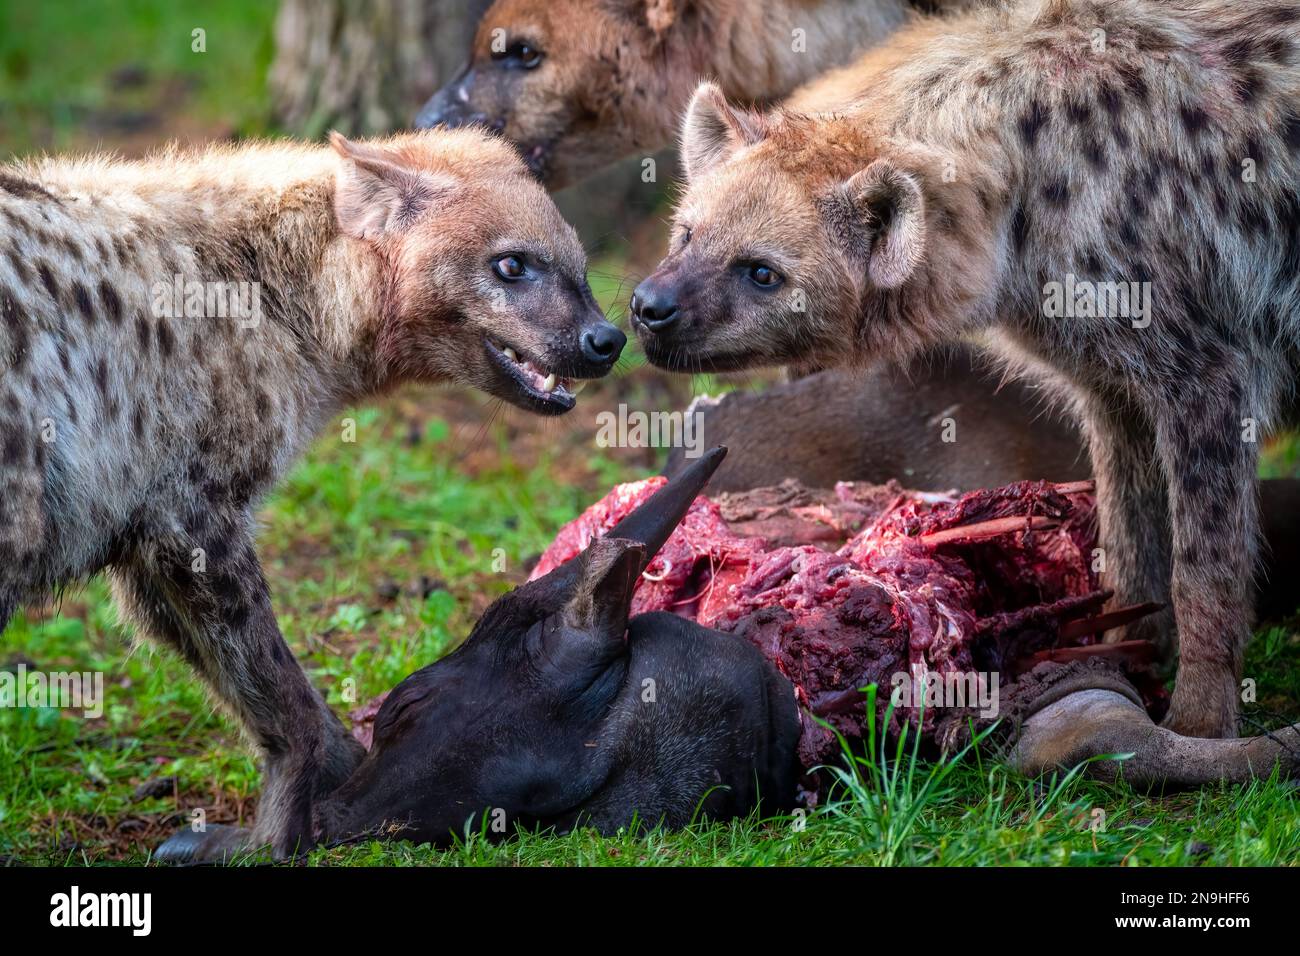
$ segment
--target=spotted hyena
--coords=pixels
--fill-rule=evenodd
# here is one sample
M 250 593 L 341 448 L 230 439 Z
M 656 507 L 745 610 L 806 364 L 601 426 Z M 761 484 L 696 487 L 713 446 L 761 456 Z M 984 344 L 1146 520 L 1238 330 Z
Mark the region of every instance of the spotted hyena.
M 464 69 L 427 103 L 416 119 L 417 126 L 481 124 L 517 142 L 533 170 L 553 188 L 563 187 L 624 156 L 651 153 L 671 144 L 680 115 L 700 77 L 713 77 L 730 97 L 747 102 L 775 102 L 823 71 L 842 65 L 907 22 L 915 11 L 953 8 L 974 0 L 573 0 L 496 0 L 483 16 Z
M 715 85 L 697 91 L 684 122 L 683 145 L 689 188 L 678 206 L 671 252 L 633 297 L 634 322 L 652 363 L 680 370 L 723 370 L 795 362 L 862 365 L 964 336 L 989 342 L 1017 368 L 1045 371 L 1082 415 L 1101 496 L 1105 570 L 1122 601 L 1172 597 L 1181 659 L 1168 725 L 1186 734 L 1233 735 L 1256 549 L 1256 465 L 1259 440 L 1296 384 L 1300 290 L 1300 4 L 1257 0 L 1030 0 L 911 27 L 857 64 L 858 103 L 840 115 L 758 114 L 730 107 Z
M 458 130 L 354 144 L 336 135 L 331 147 L 268 145 L 166 153 L 145 162 L 52 159 L 0 168 L 0 629 L 18 606 L 107 567 L 118 601 L 142 632 L 169 644 L 201 674 L 265 756 L 267 780 L 256 835 L 284 854 L 309 834 L 310 800 L 346 778 L 361 753 L 304 675 L 279 632 L 253 542 L 252 507 L 339 409 L 409 381 L 469 384 L 536 413 L 557 414 L 574 405 L 568 377 L 599 377 L 613 365 L 624 336 L 603 320 L 586 283 L 584 254 L 575 236 L 510 147 L 481 133 Z

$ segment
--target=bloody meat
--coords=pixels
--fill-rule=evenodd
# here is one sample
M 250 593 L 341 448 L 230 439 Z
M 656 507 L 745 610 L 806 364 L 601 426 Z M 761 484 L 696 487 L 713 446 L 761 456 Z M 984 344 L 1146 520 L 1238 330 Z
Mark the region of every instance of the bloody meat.
M 808 769 L 831 760 L 839 749 L 833 730 L 853 741 L 865 735 L 866 698 L 861 688 L 876 684 L 878 718 L 884 720 L 895 675 L 909 675 L 913 689 L 950 678 L 954 685 L 982 673 L 988 686 L 996 673 L 1003 693 L 1020 674 L 1042 661 L 1111 652 L 1139 671 L 1150 655 L 1122 645 L 1097 646 L 1099 629 L 1151 611 L 1149 605 L 1101 617 L 1108 593 L 1100 590 L 1093 565 L 1097 517 L 1090 483 L 1025 482 L 953 496 L 912 493 L 897 487 L 841 483 L 831 492 L 812 491 L 794 483 L 747 493 L 698 498 L 679 527 L 645 571 L 632 603 L 633 614 L 664 609 L 750 640 L 794 684 L 802 715 L 800 759 Z M 577 554 L 665 483 L 662 477 L 621 485 L 561 530 L 532 573 L 535 579 Z M 923 707 L 919 692 L 891 709 L 887 729 L 897 734 L 906 720 L 935 748 L 953 747 L 982 720 L 975 707 Z M 1141 683 L 1158 707 L 1159 688 L 1147 678 Z

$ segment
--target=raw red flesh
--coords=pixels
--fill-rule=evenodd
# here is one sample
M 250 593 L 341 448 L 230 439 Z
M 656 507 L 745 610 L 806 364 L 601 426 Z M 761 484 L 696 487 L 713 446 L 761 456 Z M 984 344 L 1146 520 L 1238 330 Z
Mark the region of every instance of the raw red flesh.
M 1060 625 L 1098 613 L 1105 600 L 1091 566 L 1097 530 L 1090 486 L 1022 482 L 951 498 L 905 492 L 897 487 L 841 483 L 833 493 L 813 492 L 793 484 L 712 500 L 702 495 L 646 571 L 633 602 L 633 613 L 665 609 L 751 641 L 793 684 L 804 717 L 799 757 L 807 768 L 829 761 L 839 748 L 833 734 L 812 718 L 820 718 L 851 740 L 864 735 L 865 699 L 859 688 L 875 683 L 882 717 L 893 675 L 904 671 L 920 682 L 928 674 L 998 673 L 1003 689 L 1024 669 L 1062 646 L 1088 646 L 1100 636 L 1083 632 L 1063 641 Z M 662 477 L 620 486 L 563 529 L 532 572 L 535 578 L 574 556 L 663 485 Z M 902 705 L 891 715 L 893 732 L 907 720 L 931 742 L 948 747 L 966 729 L 972 709 L 926 710 Z
M 763 541 L 734 534 L 723 519 L 718 505 L 703 495 L 695 501 L 680 524 L 643 573 L 631 606 L 632 615 L 655 610 L 668 610 L 708 624 L 724 605 L 731 585 L 739 583 L 753 560 L 763 554 Z M 585 549 L 592 539 L 602 535 L 667 482 L 663 477 L 620 485 L 564 528 L 540 558 L 529 579 L 537 579 Z

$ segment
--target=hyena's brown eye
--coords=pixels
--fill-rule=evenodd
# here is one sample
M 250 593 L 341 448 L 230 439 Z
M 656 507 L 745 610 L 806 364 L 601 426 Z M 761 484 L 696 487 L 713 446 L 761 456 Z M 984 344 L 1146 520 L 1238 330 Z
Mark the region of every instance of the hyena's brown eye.
M 778 285 L 782 280 L 781 275 L 766 265 L 759 263 L 750 265 L 748 274 L 750 279 L 758 286 L 768 288 Z
M 526 41 L 515 41 L 506 50 L 498 52 L 494 51 L 492 55 L 493 59 L 508 67 L 531 69 L 539 65 L 543 57 L 542 51 Z
M 493 266 L 494 270 L 499 277 L 507 281 L 514 281 L 523 277 L 527 271 L 524 263 L 517 255 L 504 255 L 494 261 Z

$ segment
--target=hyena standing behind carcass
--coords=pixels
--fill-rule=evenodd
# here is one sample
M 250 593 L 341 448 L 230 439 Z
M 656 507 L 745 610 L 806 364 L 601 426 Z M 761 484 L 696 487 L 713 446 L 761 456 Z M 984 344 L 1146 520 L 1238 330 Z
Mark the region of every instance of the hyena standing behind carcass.
M 1189 736 L 1233 735 L 1255 553 L 1257 441 L 1294 385 L 1300 333 L 1300 4 L 1255 0 L 1032 0 L 908 29 L 830 83 L 858 82 L 862 100 L 844 115 L 757 114 L 730 108 L 714 86 L 699 89 L 685 119 L 683 145 L 689 188 L 679 206 L 671 254 L 633 296 L 634 323 L 652 362 L 692 372 L 802 362 L 861 365 L 963 336 L 991 340 L 1016 366 L 1048 372 L 1083 416 L 1099 487 L 1107 574 L 1121 601 L 1172 598 L 1181 659 L 1167 725 Z
M 584 255 L 576 237 L 509 146 L 478 132 L 414 134 L 366 144 L 333 139 L 334 148 L 271 144 L 164 155 L 143 163 L 50 160 L 0 168 L 0 630 L 16 607 L 107 566 L 121 606 L 144 632 L 172 646 L 201 674 L 267 758 L 255 837 L 284 855 L 309 842 L 310 800 L 346 779 L 361 753 L 305 677 L 279 632 L 253 544 L 252 506 L 340 408 L 409 381 L 466 383 L 543 415 L 561 413 L 575 404 L 567 377 L 597 377 L 610 370 L 624 337 L 603 319 L 586 284 Z M 233 316 L 206 314 L 213 289 L 238 292 Z

